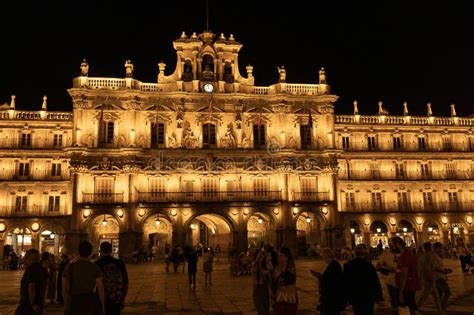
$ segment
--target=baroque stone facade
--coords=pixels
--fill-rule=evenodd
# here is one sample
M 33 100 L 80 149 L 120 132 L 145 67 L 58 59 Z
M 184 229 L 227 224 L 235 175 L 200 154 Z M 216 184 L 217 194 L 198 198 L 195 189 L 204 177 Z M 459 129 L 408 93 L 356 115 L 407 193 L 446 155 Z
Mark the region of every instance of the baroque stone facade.
M 134 78 L 132 61 L 126 60 L 124 78 L 92 78 L 87 60 L 82 62 L 80 74 L 68 91 L 72 99 L 73 112 L 49 112 L 44 98 L 41 111 L 23 111 L 15 109 L 15 99 L 0 107 L 1 167 L 0 245 L 9 245 L 19 252 L 30 246 L 58 253 L 62 250 L 73 251 L 81 240 L 89 239 L 96 249 L 101 241 L 111 241 L 117 255 L 129 260 L 135 248 L 156 249 L 160 254 L 166 243 L 181 246 L 187 243 L 220 246 L 225 252 L 230 244 L 242 250 L 258 246 L 263 241 L 279 246 L 287 244 L 296 254 L 304 254 L 309 243 L 339 248 L 360 242 L 370 245 L 398 233 L 408 241 L 417 243 L 429 239 L 474 241 L 471 212 L 474 139 L 471 134 L 474 119 L 453 117 L 411 117 L 405 105 L 405 116 L 390 116 L 379 103 L 379 115 L 360 116 L 356 104 L 354 116 L 334 115 L 334 104 L 337 99 L 331 92 L 324 68 L 319 71 L 316 84 L 289 84 L 285 68 L 279 67 L 278 83 L 265 87 L 256 86 L 252 66 L 246 66 L 246 77 L 239 72 L 238 55 L 242 45 L 233 37 L 205 32 L 199 35 L 183 35 L 173 42 L 177 60 L 173 73 L 167 76 L 165 63 L 158 64 L 157 83 L 144 83 Z

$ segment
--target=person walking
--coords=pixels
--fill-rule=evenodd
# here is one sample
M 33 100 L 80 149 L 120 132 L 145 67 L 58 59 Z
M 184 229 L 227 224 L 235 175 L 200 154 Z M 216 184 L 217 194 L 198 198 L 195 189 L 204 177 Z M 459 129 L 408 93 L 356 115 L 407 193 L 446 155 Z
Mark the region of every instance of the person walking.
M 192 250 L 189 254 L 187 259 L 188 267 L 188 275 L 190 288 L 196 288 L 196 278 L 197 270 L 198 254 L 196 250 Z
M 105 299 L 105 315 L 119 315 L 124 307 L 124 303 L 128 290 L 128 286 L 129 282 L 127 270 L 123 261 L 112 257 L 112 245 L 108 242 L 103 242 L 100 246 L 100 258 L 96 263 L 101 269 L 103 278 Z
M 269 309 L 270 305 L 269 294 L 270 277 L 270 273 L 267 267 L 267 254 L 265 251 L 264 245 L 256 251 L 254 256 L 252 262 L 251 272 L 253 277 L 253 289 L 252 294 L 254 306 L 256 310 L 258 315 L 269 315 L 270 313 Z
M 58 268 L 58 274 L 57 279 L 58 277 L 57 286 L 57 303 L 61 304 L 65 303 L 64 302 L 62 294 L 62 276 L 64 271 L 66 267 L 69 263 L 69 259 L 67 255 L 66 254 L 62 254 L 61 257 L 61 261 Z
M 374 315 L 374 302 L 383 300 L 383 295 L 381 286 L 375 267 L 367 259 L 365 247 L 360 244 L 355 247 L 355 258 L 349 261 L 344 264 L 343 277 L 344 287 L 347 289 L 345 293 L 349 304 L 351 304 L 355 315 Z
M 417 258 L 406 246 L 405 241 L 399 237 L 394 237 L 392 241 L 396 249 L 396 251 L 400 253 L 397 263 L 396 276 L 396 281 L 399 292 L 399 305 L 403 307 L 408 306 L 410 310 L 411 315 L 417 314 L 418 309 L 415 298 L 415 293 L 421 289 L 421 285 L 418 273 Z
M 63 297 L 65 304 L 65 314 L 70 315 L 98 315 L 105 314 L 105 301 L 103 280 L 100 268 L 89 260 L 93 248 L 91 243 L 84 241 L 78 245 L 79 258 L 74 262 L 68 264 L 63 273 Z
M 436 269 L 435 278 L 435 284 L 439 294 L 441 306 L 444 313 L 446 310 L 449 298 L 451 295 L 451 293 L 447 279 L 448 274 L 452 273 L 452 269 L 445 268 L 442 258 L 444 257 L 444 251 L 443 246 L 440 242 L 436 242 L 433 246 L 434 252 L 436 253 L 437 259 L 435 269 Z
M 377 271 L 385 277 L 389 295 L 392 315 L 398 315 L 398 306 L 399 302 L 398 289 L 396 285 L 395 278 L 395 273 L 397 265 L 397 256 L 395 252 L 393 243 L 391 238 L 388 243 L 389 247 L 384 250 L 380 256 L 376 265 Z
M 48 275 L 46 271 L 39 262 L 40 260 L 40 255 L 37 249 L 31 249 L 26 252 L 24 259 L 25 271 L 22 277 L 20 287 L 20 301 L 14 315 L 29 315 L 34 314 L 41 315 L 43 314 L 44 300 Z
M 432 296 L 435 307 L 438 314 L 444 314 L 441 306 L 439 294 L 435 284 L 435 278 L 438 259 L 435 252 L 432 249 L 432 245 L 429 241 L 423 244 L 423 252 L 419 254 L 418 259 L 418 268 L 421 279 L 422 285 L 422 290 L 417 302 L 418 309 L 422 306 L 430 294 Z
M 212 286 L 212 282 L 213 262 L 213 255 L 211 251 L 206 247 L 207 248 L 204 248 L 202 259 L 203 259 L 203 270 L 205 274 L 205 283 L 206 287 L 208 285 Z
M 278 255 L 279 262 L 274 272 L 273 278 L 274 286 L 273 284 L 275 297 L 274 298 L 275 304 L 273 305 L 273 309 L 276 315 L 294 315 L 297 313 L 298 303 L 298 299 L 296 287 L 296 271 L 295 264 L 290 251 L 288 247 L 282 247 Z
M 320 286 L 320 296 L 318 308 L 322 315 L 339 315 L 341 311 L 345 309 L 346 303 L 345 295 L 341 292 L 343 288 L 343 273 L 342 268 L 335 258 L 333 250 L 329 248 L 323 248 L 321 253 L 323 260 L 327 265 L 325 271 L 321 274 L 313 270 L 310 271 L 314 276 L 318 278 Z

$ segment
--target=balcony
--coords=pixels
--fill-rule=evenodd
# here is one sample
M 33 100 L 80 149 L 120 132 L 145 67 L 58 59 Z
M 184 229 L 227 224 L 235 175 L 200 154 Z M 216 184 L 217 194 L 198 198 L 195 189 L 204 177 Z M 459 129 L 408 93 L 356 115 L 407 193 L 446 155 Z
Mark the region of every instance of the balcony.
M 215 191 L 203 192 L 143 192 L 137 191 L 138 198 L 138 202 L 145 203 L 171 203 L 194 202 L 229 202 L 250 201 L 248 202 L 257 201 L 277 201 L 281 200 L 281 191 L 231 191 L 219 192 Z
M 343 212 L 358 212 L 362 213 L 379 212 L 385 212 L 389 213 L 394 212 L 436 212 L 457 211 L 470 212 L 474 204 L 474 202 L 441 202 L 425 203 L 422 201 L 417 201 L 406 203 L 399 203 L 396 201 L 388 202 L 374 203 L 370 202 L 366 202 L 342 203 L 341 208 Z
M 294 201 L 309 202 L 324 202 L 329 201 L 329 192 L 293 192 L 292 195 Z
M 367 151 L 376 152 L 391 152 L 389 151 L 398 152 L 474 152 L 474 145 L 468 142 L 430 143 L 426 143 L 424 147 L 420 148 L 417 143 L 406 142 L 402 142 L 400 148 L 394 148 L 393 142 L 389 141 L 380 142 L 376 143 L 375 147 L 369 147 L 368 142 L 366 141 L 353 141 L 349 140 L 349 147 L 343 147 L 342 142 L 343 141 L 339 141 L 338 148 L 353 152 L 363 152 Z M 380 143 L 386 143 L 382 148 Z
M 83 203 L 88 204 L 119 204 L 123 203 L 124 199 L 124 194 L 123 192 L 119 193 L 87 193 L 83 192 L 82 197 Z
M 70 179 L 69 173 L 63 174 L 59 176 L 52 176 L 50 171 L 36 171 L 27 175 L 21 176 L 17 173 L 5 171 L 6 172 L 0 173 L 0 181 L 66 181 Z
M 349 176 L 347 176 L 347 172 L 339 172 L 339 179 L 354 180 L 385 180 L 396 181 L 419 180 L 460 180 L 471 179 L 473 175 L 470 170 L 466 171 L 453 172 L 439 171 L 430 171 L 423 173 L 420 171 L 406 171 L 402 173 L 396 174 L 395 170 L 390 171 L 386 171 L 354 170 L 350 169 Z
M 55 145 L 54 140 L 36 139 L 32 139 L 30 143 L 22 143 L 20 139 L 10 139 L 0 139 L 0 148 L 12 149 L 31 150 L 51 149 L 58 150 L 62 150 L 68 144 L 64 138 L 61 145 Z
M 60 208 L 56 211 L 50 211 L 50 208 L 47 206 L 28 206 L 24 207 L 8 206 L 0 206 L 0 216 L 11 217 L 23 217 L 46 216 L 58 216 L 65 215 L 65 210 L 62 208 Z

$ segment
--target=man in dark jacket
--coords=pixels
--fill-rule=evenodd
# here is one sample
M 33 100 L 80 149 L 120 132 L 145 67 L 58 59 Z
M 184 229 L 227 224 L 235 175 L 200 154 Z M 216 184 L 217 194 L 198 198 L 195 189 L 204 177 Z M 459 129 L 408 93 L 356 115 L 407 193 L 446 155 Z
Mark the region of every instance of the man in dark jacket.
M 322 251 L 322 259 L 326 262 L 327 266 L 323 274 L 311 270 L 311 273 L 320 280 L 320 303 L 318 307 L 322 315 L 339 315 L 341 311 L 345 309 L 346 302 L 343 290 L 343 272 L 341 267 L 335 258 L 334 252 L 329 248 L 324 248 Z
M 374 315 L 374 302 L 383 300 L 383 295 L 380 282 L 374 266 L 364 258 L 364 248 L 358 245 L 355 250 L 356 258 L 344 264 L 343 280 L 345 285 L 348 302 L 353 306 L 354 315 Z

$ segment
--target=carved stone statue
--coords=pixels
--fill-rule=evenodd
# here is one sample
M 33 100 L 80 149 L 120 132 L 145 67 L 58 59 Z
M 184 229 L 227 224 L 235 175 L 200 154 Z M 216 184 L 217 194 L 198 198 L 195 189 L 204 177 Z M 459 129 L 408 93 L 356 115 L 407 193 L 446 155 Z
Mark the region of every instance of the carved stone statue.
M 177 121 L 177 128 L 183 128 L 183 123 L 184 117 L 183 108 L 180 106 L 178 106 L 177 109 L 176 119 Z
M 235 119 L 236 125 L 236 129 L 241 129 L 242 120 L 241 113 L 242 112 L 238 111 L 237 110 Z
M 286 71 L 284 67 L 285 66 L 280 67 L 282 68 L 278 67 L 277 68 L 279 75 L 279 82 L 282 83 L 286 83 Z
M 194 135 L 193 131 L 191 129 L 189 122 L 186 122 L 184 125 L 182 141 L 182 144 L 184 148 L 195 148 L 197 145 L 197 139 Z
M 327 84 L 327 80 L 326 73 L 324 67 L 322 67 L 319 71 L 319 84 Z
M 130 60 L 126 60 L 125 64 L 126 78 L 133 78 L 133 75 L 134 67 Z
M 227 128 L 224 139 L 223 140 L 223 145 L 228 148 L 234 148 L 236 143 L 234 134 L 233 132 L 232 123 L 227 124 Z
M 83 59 L 83 60 L 80 67 L 81 71 L 80 76 L 88 76 L 89 68 L 89 66 L 86 60 L 87 59 Z

